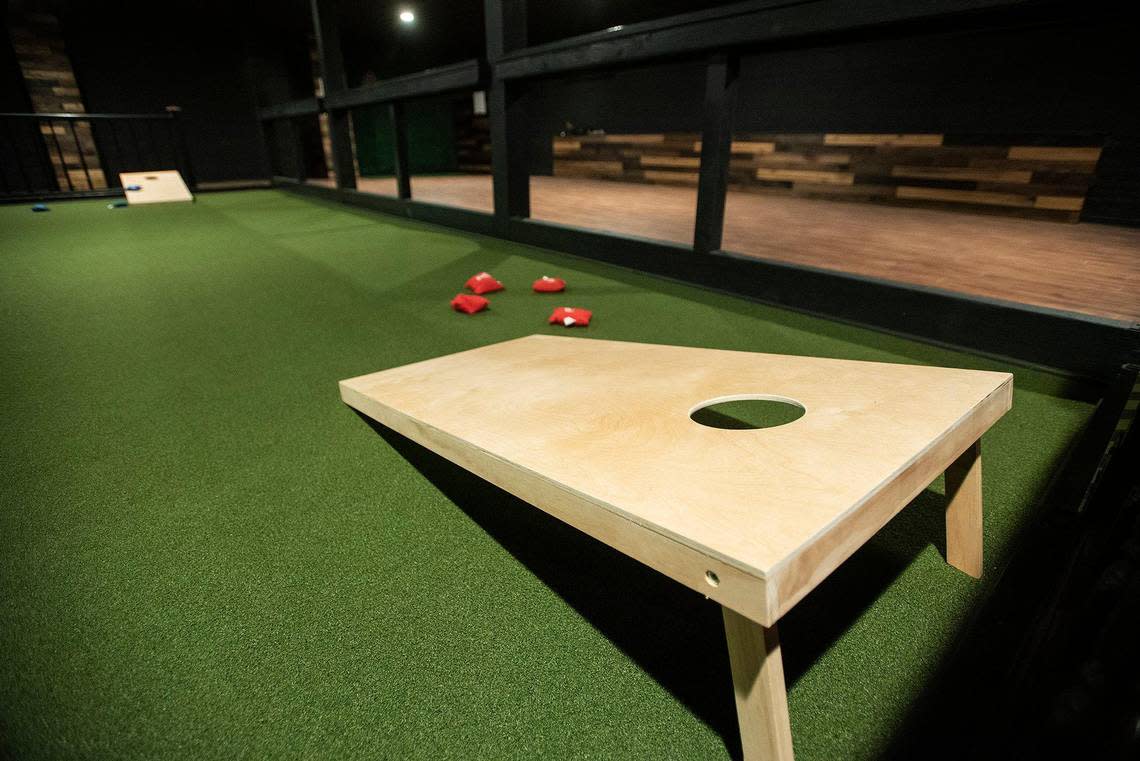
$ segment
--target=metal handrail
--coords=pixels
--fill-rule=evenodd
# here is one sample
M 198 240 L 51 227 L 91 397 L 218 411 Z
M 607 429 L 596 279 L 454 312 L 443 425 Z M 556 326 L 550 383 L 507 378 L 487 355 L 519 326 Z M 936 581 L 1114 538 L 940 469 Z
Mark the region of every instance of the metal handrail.
M 117 180 L 117 172 L 130 169 L 149 170 L 172 159 L 192 191 L 196 189 L 196 181 L 178 106 L 173 105 L 158 113 L 44 113 L 0 112 L 0 152 L 5 157 L 0 162 L 0 201 L 115 195 L 123 192 Z M 94 140 L 94 162 L 90 161 L 90 140 Z M 167 125 L 155 130 L 154 123 Z
M 81 120 L 128 119 L 155 120 L 176 118 L 176 112 L 171 111 L 161 113 L 144 114 L 97 113 L 93 114 L 83 113 L 34 113 L 0 112 L 0 117 L 29 118 L 40 120 Z

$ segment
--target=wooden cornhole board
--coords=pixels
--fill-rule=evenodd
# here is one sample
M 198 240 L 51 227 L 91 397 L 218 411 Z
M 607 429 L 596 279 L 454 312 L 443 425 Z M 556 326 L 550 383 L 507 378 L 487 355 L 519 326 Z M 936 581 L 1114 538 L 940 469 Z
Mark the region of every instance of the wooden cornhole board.
M 194 199 L 178 170 L 159 170 L 157 171 L 120 173 L 119 177 L 129 205 L 141 204 L 190 201 Z M 127 190 L 127 188 L 136 185 L 140 187 L 138 191 Z
M 947 561 L 975 578 L 982 572 L 981 435 L 1012 406 L 1012 376 L 1006 373 L 691 348 L 535 335 L 341 381 L 341 398 L 350 406 L 550 514 L 722 604 L 745 758 L 792 758 L 792 746 L 776 623 L 784 614 L 945 470 Z M 782 426 L 753 430 L 722 430 L 695 423 L 690 413 L 711 402 L 745 398 L 792 400 L 806 409 L 801 418 Z

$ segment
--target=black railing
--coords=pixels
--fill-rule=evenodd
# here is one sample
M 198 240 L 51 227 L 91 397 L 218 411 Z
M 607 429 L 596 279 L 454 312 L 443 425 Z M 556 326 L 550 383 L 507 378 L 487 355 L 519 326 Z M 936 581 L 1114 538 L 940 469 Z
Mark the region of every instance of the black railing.
M 0 201 L 13 201 L 122 195 L 119 173 L 177 168 L 191 190 L 195 190 L 195 179 L 177 107 L 171 105 L 164 113 L 143 114 L 0 113 Z
M 740 56 L 817 45 L 824 41 L 877 39 L 907 31 L 923 34 L 1072 23 L 1080 14 L 1058 4 L 1033 0 L 930 0 L 924 3 L 900 3 L 887 0 L 751 0 L 609 29 L 537 46 L 527 46 L 527 0 L 484 0 L 486 57 L 348 88 L 339 40 L 336 0 L 312 0 L 310 7 L 326 94 L 266 106 L 259 111 L 276 185 L 429 222 L 593 258 L 740 295 L 957 346 L 963 346 L 1099 378 L 1113 371 L 1135 352 L 1136 329 L 1116 321 L 903 286 L 888 281 L 737 255 L 721 250 L 731 154 L 731 129 L 736 111 L 737 68 Z M 703 147 L 698 170 L 697 209 L 691 246 L 565 226 L 530 217 L 531 142 L 534 122 L 542 117 L 540 99 L 525 97 L 527 90 L 573 72 L 610 72 L 680 60 L 704 62 L 705 80 L 701 138 Z M 401 104 L 430 95 L 474 89 L 486 89 L 493 175 L 493 214 L 417 200 L 411 195 L 408 165 L 398 153 L 408 136 Z M 348 115 L 353 108 L 380 104 L 390 105 L 398 198 L 357 191 Z M 306 179 L 324 175 L 317 124 L 321 113 L 328 115 L 336 188 L 307 184 Z

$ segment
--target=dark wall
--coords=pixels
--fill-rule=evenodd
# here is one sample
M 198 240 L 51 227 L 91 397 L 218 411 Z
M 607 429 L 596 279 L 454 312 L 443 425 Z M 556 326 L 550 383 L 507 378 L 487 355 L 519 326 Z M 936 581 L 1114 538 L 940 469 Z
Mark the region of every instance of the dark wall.
M 1120 89 L 1128 77 L 1128 44 L 1122 29 L 1106 22 L 890 37 L 744 57 L 742 62 L 736 128 L 743 131 L 857 132 L 1052 133 L 1108 132 L 1119 126 L 1130 108 Z
M 0 125 L 0 192 L 21 192 L 30 188 L 49 188 L 54 186 L 55 178 L 36 123 L 24 120 L 6 119 Z M 0 42 L 0 112 L 25 113 L 32 111 L 31 101 L 25 88 L 19 64 L 8 35 L 4 34 Z
M 248 67 L 245 17 L 230 4 L 209 2 L 190 7 L 132 1 L 121 3 L 70 3 L 61 18 L 68 52 L 89 112 L 159 112 L 171 104 L 181 106 L 188 147 L 198 181 L 237 180 L 268 177 L 267 157 L 256 116 L 255 96 Z
M 1109 138 L 1098 166 L 1097 175 L 1089 191 L 1081 217 L 1083 221 L 1136 226 L 1140 226 L 1140 130 L 1126 134 L 1113 135 Z
M 529 45 L 539 45 L 578 35 L 601 31 L 613 27 L 660 19 L 672 16 L 734 4 L 740 0 L 623 0 L 619 2 L 607 2 L 595 0 L 537 0 L 530 3 L 527 9 L 527 37 Z
M 0 112 L 31 112 L 31 102 L 24 85 L 21 70 L 6 28 L 4 28 L 4 34 L 0 41 Z
M 1102 15 L 1096 20 L 1084 19 L 968 31 L 918 32 L 913 30 L 742 55 L 734 129 L 739 132 L 925 132 L 1057 136 L 1087 134 L 1108 139 L 1084 218 L 1131 223 L 1140 222 L 1140 142 L 1138 125 L 1140 78 L 1128 24 Z M 528 85 L 526 97 L 534 109 L 530 146 L 532 172 L 551 172 L 550 138 L 568 121 L 576 126 L 622 132 L 700 131 L 703 96 L 703 63 L 694 61 L 553 79 Z
M 599 72 L 526 84 L 524 97 L 530 117 L 530 163 L 532 173 L 549 174 L 552 170 L 551 138 L 569 125 L 574 129 L 602 129 L 611 133 L 700 131 L 704 90 L 704 66 L 698 62 L 683 62 L 640 67 L 621 71 Z
M 340 32 L 348 86 L 357 86 L 364 82 L 408 74 L 465 60 L 484 57 L 485 43 L 483 0 L 371 0 L 365 3 L 342 0 L 339 5 Z M 416 20 L 410 24 L 399 22 L 398 15 L 402 9 L 412 9 Z
M 1108 133 L 1136 120 L 1126 84 L 1134 91 L 1136 81 L 1123 32 L 1106 24 L 883 38 L 743 56 L 734 126 L 737 131 L 807 132 Z M 704 82 L 701 62 L 642 67 L 614 73 L 590 74 L 533 84 L 528 98 L 540 109 L 540 128 L 552 133 L 565 121 L 615 132 L 700 130 Z

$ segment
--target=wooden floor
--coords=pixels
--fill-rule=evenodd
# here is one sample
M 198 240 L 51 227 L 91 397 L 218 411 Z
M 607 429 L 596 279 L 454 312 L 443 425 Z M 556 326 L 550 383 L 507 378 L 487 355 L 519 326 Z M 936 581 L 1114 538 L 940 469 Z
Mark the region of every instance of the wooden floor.
M 723 249 L 748 256 L 841 271 L 886 280 L 1130 322 L 1140 321 L 1140 229 L 1088 224 L 1068 224 L 944 211 L 728 192 Z M 532 218 L 556 223 L 686 244 L 692 241 L 696 193 L 694 188 L 537 176 L 531 178 Z M 483 175 L 413 177 L 413 199 L 491 213 L 492 209 L 491 178 Z M 395 196 L 395 180 L 359 178 L 359 190 Z

